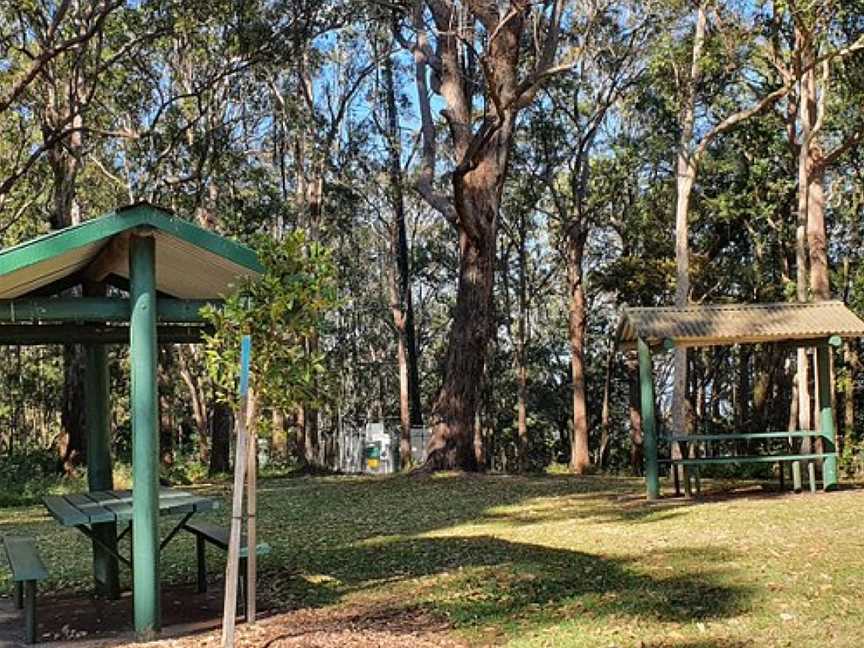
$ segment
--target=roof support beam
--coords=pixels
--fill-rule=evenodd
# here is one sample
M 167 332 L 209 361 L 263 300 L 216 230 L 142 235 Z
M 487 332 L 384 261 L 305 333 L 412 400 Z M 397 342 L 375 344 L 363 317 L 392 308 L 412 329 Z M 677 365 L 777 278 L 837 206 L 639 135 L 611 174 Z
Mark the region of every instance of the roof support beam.
M 61 322 L 91 321 L 96 322 L 125 322 L 130 320 L 130 300 L 121 298 L 99 297 L 64 297 L 60 298 L 35 298 L 12 300 L 0 300 L 0 322 L 56 321 Z M 186 323 L 205 323 L 200 313 L 201 309 L 209 305 L 220 308 L 222 301 L 166 299 L 158 299 L 156 303 L 156 317 L 159 322 Z
M 128 344 L 130 340 L 130 331 L 128 326 L 99 326 L 84 324 L 32 325 L 3 324 L 0 328 L 0 346 L 30 346 L 56 344 L 88 344 L 97 345 Z M 157 327 L 157 344 L 182 343 L 202 343 L 205 334 L 212 333 L 212 328 L 207 326 L 161 325 Z
M 118 270 L 129 255 L 129 232 L 124 232 L 112 238 L 108 242 L 84 270 L 82 274 L 86 281 L 101 282 L 110 274 Z

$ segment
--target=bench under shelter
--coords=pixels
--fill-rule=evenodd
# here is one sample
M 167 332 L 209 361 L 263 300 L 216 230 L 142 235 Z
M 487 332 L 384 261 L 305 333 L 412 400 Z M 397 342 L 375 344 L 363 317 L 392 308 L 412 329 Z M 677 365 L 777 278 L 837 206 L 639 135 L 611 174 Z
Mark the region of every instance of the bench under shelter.
M 659 464 L 680 465 L 698 471 L 700 466 L 715 464 L 776 463 L 793 463 L 793 472 L 800 480 L 800 462 L 822 462 L 823 489 L 831 490 L 837 487 L 837 442 L 831 402 L 831 350 L 840 346 L 843 338 L 864 336 L 864 322 L 839 300 L 811 303 L 788 303 L 693 305 L 685 307 L 624 307 L 616 334 L 618 349 L 637 351 L 638 357 L 646 490 L 649 501 L 660 497 Z M 795 349 L 815 349 L 815 430 L 752 431 L 723 434 L 688 434 L 686 430 L 677 430 L 658 438 L 655 410 L 655 396 L 652 356 L 655 352 L 683 348 L 768 343 L 783 344 Z M 699 446 L 707 443 L 767 441 L 785 439 L 821 439 L 821 451 L 813 452 L 792 451 L 744 456 L 699 456 Z M 668 442 L 669 458 L 658 458 L 658 441 Z M 683 446 L 680 458 L 673 458 L 671 450 L 675 443 Z

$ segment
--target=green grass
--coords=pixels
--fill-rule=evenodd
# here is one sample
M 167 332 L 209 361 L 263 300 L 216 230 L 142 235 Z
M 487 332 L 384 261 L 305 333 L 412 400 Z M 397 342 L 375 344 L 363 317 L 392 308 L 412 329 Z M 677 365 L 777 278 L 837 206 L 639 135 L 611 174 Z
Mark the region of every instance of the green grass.
M 524 477 L 443 475 L 431 479 L 327 477 L 263 480 L 259 487 L 259 533 L 274 549 L 262 562 L 262 595 L 285 609 L 363 604 L 393 610 L 420 607 L 450 620 L 456 633 L 472 643 L 508 643 L 514 646 L 625 646 L 695 648 L 786 646 L 859 646 L 864 632 L 864 602 L 860 581 L 864 568 L 864 491 L 778 497 L 750 496 L 691 503 L 670 499 L 651 506 L 642 500 L 643 482 L 626 478 L 550 476 Z M 76 530 L 59 531 L 38 506 L 0 510 L 0 533 L 36 533 L 51 570 L 55 588 L 89 588 L 88 542 Z M 194 554 L 191 538 L 182 536 L 168 547 L 163 564 L 163 579 L 194 581 Z M 226 498 L 226 485 L 213 485 L 202 489 Z M 218 571 L 222 557 L 214 553 L 210 571 Z M 215 518 L 227 519 L 225 508 Z

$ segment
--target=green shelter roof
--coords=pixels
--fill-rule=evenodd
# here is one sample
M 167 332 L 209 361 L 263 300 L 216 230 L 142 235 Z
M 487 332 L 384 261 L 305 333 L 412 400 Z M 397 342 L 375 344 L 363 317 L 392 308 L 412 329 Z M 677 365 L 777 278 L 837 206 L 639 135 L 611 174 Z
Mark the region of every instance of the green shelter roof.
M 263 271 L 255 253 L 247 247 L 174 216 L 164 210 L 145 203 L 139 203 L 77 225 L 58 230 L 10 248 L 0 251 L 0 300 L 36 294 L 53 294 L 85 281 L 129 280 L 129 238 L 131 234 L 147 232 L 154 236 L 156 247 L 156 288 L 160 293 L 183 299 L 214 299 L 222 297 L 232 290 L 231 286 L 241 277 L 254 277 Z

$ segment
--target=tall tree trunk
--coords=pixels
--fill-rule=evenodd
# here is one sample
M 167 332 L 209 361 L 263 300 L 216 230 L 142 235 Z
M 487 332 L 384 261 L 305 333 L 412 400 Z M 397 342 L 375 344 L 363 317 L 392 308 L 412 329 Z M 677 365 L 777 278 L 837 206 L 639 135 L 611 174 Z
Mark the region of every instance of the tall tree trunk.
M 229 406 L 221 402 L 212 402 L 210 458 L 209 471 L 211 475 L 230 472 L 230 442 L 233 417 Z
M 634 475 L 641 475 L 643 471 L 644 455 L 643 437 L 641 411 L 641 396 L 638 361 L 631 353 L 626 360 L 626 368 L 628 380 L 628 410 L 630 429 L 630 466 Z
M 281 409 L 277 408 L 272 411 L 272 446 L 271 453 L 274 460 L 281 461 L 287 461 L 289 453 L 285 416 L 284 412 Z
M 64 367 L 64 379 L 60 444 L 60 468 L 67 473 L 86 462 L 86 434 L 84 380 L 84 353 L 82 345 L 64 345 L 63 351 Z M 82 133 L 77 131 L 48 150 L 47 158 L 52 174 L 52 204 L 50 216 L 51 229 L 56 230 L 80 223 L 80 209 L 76 198 L 77 180 L 82 164 Z M 56 92 L 52 86 L 48 94 L 43 124 L 43 134 L 47 138 L 70 121 L 73 128 L 81 128 L 84 123 L 78 110 L 76 92 Z M 71 292 L 79 297 L 82 293 L 80 287 L 74 287 Z
M 200 379 L 191 370 L 188 356 L 194 353 L 192 347 L 180 346 L 177 353 L 178 364 L 181 378 L 186 386 L 188 391 L 189 399 L 192 410 L 192 416 L 196 431 L 199 460 L 206 465 L 210 463 L 210 438 L 209 421 L 206 398 Z
M 475 423 L 488 341 L 491 322 L 493 277 L 495 258 L 495 234 L 497 227 L 497 197 L 489 205 L 488 192 L 472 190 L 474 200 L 465 200 L 472 207 L 471 218 L 488 223 L 488 230 L 480 237 L 474 237 L 463 229 L 460 233 L 460 255 L 457 300 L 450 331 L 448 349 L 445 362 L 445 377 L 435 404 L 436 423 L 430 438 L 426 466 L 433 469 L 461 469 L 471 471 L 478 469 L 474 445 Z
M 613 370 L 615 365 L 615 358 L 617 354 L 617 350 L 612 343 L 608 350 L 604 383 L 602 407 L 601 408 L 601 433 L 599 446 L 597 454 L 597 464 L 598 468 L 602 469 L 606 466 L 606 461 L 611 434 L 611 421 L 610 402 Z
M 697 171 L 697 163 L 693 156 L 692 142 L 694 133 L 696 94 L 702 75 L 702 60 L 707 24 L 706 4 L 700 1 L 698 5 L 692 51 L 691 68 L 679 115 L 679 123 L 681 130 L 676 163 L 676 205 L 675 226 L 676 280 L 675 303 L 676 307 L 685 307 L 689 302 L 690 287 L 689 276 L 689 230 L 688 221 L 689 205 Z M 672 407 L 673 434 L 688 434 L 686 397 L 687 377 L 687 349 L 676 348 L 674 354 L 674 373 Z M 679 444 L 673 444 L 672 453 L 674 458 L 681 458 Z M 685 491 L 689 490 L 689 480 L 684 479 Z
M 799 302 L 804 303 L 808 302 L 808 259 L 807 242 L 808 222 L 810 214 L 809 193 L 811 186 L 812 145 L 815 134 L 813 130 L 817 120 L 815 72 L 811 67 L 814 55 L 812 44 L 806 34 L 796 31 L 796 47 L 802 68 L 810 68 L 804 72 L 799 85 L 800 91 L 798 114 L 801 126 L 798 147 L 798 205 L 796 231 L 796 297 Z M 797 352 L 798 368 L 798 422 L 800 430 L 812 430 L 811 398 L 809 386 L 809 364 L 807 350 L 800 347 Z M 802 450 L 806 452 L 810 450 L 810 439 L 805 437 L 802 441 Z
M 434 406 L 435 420 L 425 470 L 457 468 L 476 471 L 478 463 L 474 447 L 474 428 L 488 344 L 492 333 L 493 306 L 492 295 L 500 202 L 508 166 L 517 114 L 533 97 L 519 86 L 520 48 L 527 22 L 524 10 L 501 12 L 495 3 L 469 1 L 470 21 L 479 20 L 493 33 L 479 62 L 469 46 L 466 58 L 462 35 L 474 39 L 475 25 L 465 26 L 461 4 L 453 2 L 418 2 L 415 13 L 419 47 L 415 52 L 424 160 L 417 187 L 426 201 L 456 225 L 460 255 L 457 294 L 444 366 L 444 379 Z M 425 67 L 430 49 L 425 45 L 424 3 L 432 13 L 438 32 L 434 82 L 448 106 L 441 113 L 447 122 L 456 165 L 450 177 L 452 182 L 452 201 L 437 194 L 433 185 L 436 141 L 428 94 Z M 556 3 L 554 17 L 542 52 L 550 67 L 557 47 L 561 3 Z M 484 116 L 474 114 L 476 85 L 465 81 L 469 78 L 483 79 L 489 100 Z M 476 74 L 472 67 L 481 63 L 485 74 Z
M 528 458 L 529 440 L 527 424 L 527 383 L 528 373 L 526 352 L 527 320 L 528 301 L 527 297 L 526 256 L 527 220 L 524 210 L 520 210 L 519 219 L 519 233 L 517 262 L 518 280 L 518 298 L 517 329 L 515 351 L 517 391 L 517 429 L 520 469 L 524 471 L 528 469 L 529 463 Z
M 422 415 L 411 281 L 411 275 L 407 237 L 403 176 L 401 162 L 401 135 L 393 74 L 393 64 L 390 56 L 385 56 L 383 62 L 383 75 L 387 117 L 388 170 L 393 217 L 389 228 L 391 261 L 388 274 L 390 288 L 391 310 L 397 334 L 400 398 L 400 463 L 402 469 L 409 469 L 412 463 L 411 442 L 411 427 L 422 427 Z M 393 32 L 398 28 L 394 19 Z
M 173 400 L 171 392 L 171 386 L 172 347 L 163 347 L 157 350 L 159 363 L 157 380 L 158 386 L 159 430 L 159 451 L 162 464 L 168 467 L 174 463 L 175 444 L 173 418 Z
M 568 237 L 568 257 L 569 323 L 568 329 L 571 357 L 572 400 L 573 416 L 571 434 L 571 447 L 570 470 L 575 474 L 583 474 L 590 466 L 588 418 L 586 404 L 585 361 L 586 301 L 582 263 L 583 263 L 585 239 L 584 233 L 580 232 Z

